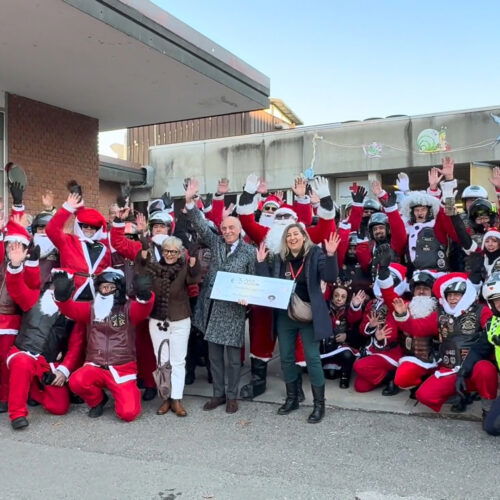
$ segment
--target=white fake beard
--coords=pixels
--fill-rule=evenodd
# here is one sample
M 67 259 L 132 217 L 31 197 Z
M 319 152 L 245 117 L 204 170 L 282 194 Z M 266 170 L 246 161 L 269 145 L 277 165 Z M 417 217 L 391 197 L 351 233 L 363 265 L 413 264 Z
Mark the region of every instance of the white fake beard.
M 96 321 L 101 322 L 105 320 L 110 314 L 114 304 L 114 294 L 107 295 L 105 296 L 97 292 L 93 305 L 94 317 Z
M 274 222 L 275 218 L 274 213 L 266 213 L 262 212 L 260 217 L 259 222 L 260 225 L 266 227 L 271 228 Z
M 157 234 L 150 239 L 157 245 L 161 247 L 162 244 L 165 239 L 169 237 L 169 235 L 163 234 Z
M 428 316 L 437 309 L 437 302 L 436 298 L 429 296 L 416 296 L 412 298 L 409 304 L 409 311 L 412 317 L 416 319 L 420 318 L 424 318 Z
M 287 226 L 291 225 L 294 221 L 291 219 L 280 219 L 274 221 L 267 234 L 265 238 L 265 244 L 272 254 L 278 254 L 280 250 L 281 246 L 282 238 L 285 230 Z
M 51 316 L 55 314 L 59 311 L 57 304 L 54 300 L 53 291 L 49 289 L 47 289 L 40 298 L 40 306 L 41 312 L 45 315 Z
M 34 236 L 34 244 L 40 246 L 40 257 L 41 259 L 45 258 L 51 254 L 56 253 L 56 248 L 46 234 L 42 234 L 36 233 Z

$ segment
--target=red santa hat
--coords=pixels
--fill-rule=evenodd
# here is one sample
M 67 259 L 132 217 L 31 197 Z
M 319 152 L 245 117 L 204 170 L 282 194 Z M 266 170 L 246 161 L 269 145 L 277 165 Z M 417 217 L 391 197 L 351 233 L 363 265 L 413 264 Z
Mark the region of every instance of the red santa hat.
M 389 268 L 392 277 L 382 280 L 377 278 L 373 286 L 373 292 L 376 297 L 381 297 L 382 295 L 381 288 L 385 289 L 393 286 L 396 293 L 400 296 L 407 292 L 409 288 L 406 279 L 407 269 L 405 266 L 398 263 L 390 263 Z M 397 278 L 400 282 L 396 284 L 393 278 Z
M 27 230 L 21 225 L 11 220 L 10 219 L 5 228 L 5 234 L 4 242 L 19 242 L 27 246 L 30 245 L 31 237 Z
M 98 210 L 91 208 L 79 208 L 76 212 L 76 223 L 88 225 L 98 228 L 106 228 L 107 223 L 104 217 Z
M 467 273 L 455 272 L 453 273 L 448 273 L 443 275 L 436 280 L 433 286 L 433 294 L 439 299 L 444 298 L 446 288 L 450 285 L 459 282 L 468 282 L 468 278 Z
M 275 213 L 275 217 L 279 215 L 289 214 L 290 215 L 296 220 L 298 219 L 297 213 L 296 213 L 291 205 L 286 204 L 282 204 Z
M 472 282 L 468 278 L 466 273 L 455 272 L 446 274 L 437 279 L 433 287 L 433 294 L 437 297 L 445 312 L 454 316 L 458 317 L 477 300 L 478 295 L 478 291 Z M 445 295 L 445 291 L 448 286 L 460 282 L 466 283 L 466 289 L 462 297 L 454 308 L 451 307 L 446 300 Z
M 281 199 L 274 195 L 268 195 L 259 205 L 259 209 L 261 209 L 266 205 L 273 205 L 279 208 L 281 207 L 283 203 Z
M 488 230 L 484 235 L 483 239 L 482 240 L 482 244 L 481 248 L 484 249 L 485 242 L 487 238 L 495 238 L 499 240 L 500 240 L 500 230 L 494 227 L 492 227 L 488 229 Z

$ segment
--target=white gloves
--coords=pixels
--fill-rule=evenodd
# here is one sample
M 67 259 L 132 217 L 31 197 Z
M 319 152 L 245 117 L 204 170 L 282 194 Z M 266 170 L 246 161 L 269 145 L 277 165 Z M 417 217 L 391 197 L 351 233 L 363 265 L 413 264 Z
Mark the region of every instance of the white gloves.
M 311 184 L 312 189 L 318 196 L 321 199 L 325 197 L 330 196 L 329 183 L 327 179 L 323 177 L 317 176 L 319 177 L 315 177 L 315 178 Z
M 245 191 L 251 194 L 255 194 L 258 188 L 260 182 L 258 177 L 257 175 L 252 173 L 253 174 L 248 175 L 248 176 L 245 183 L 244 190 Z
M 409 178 L 407 174 L 403 172 L 402 172 L 400 173 L 399 173 L 396 181 L 396 185 L 399 191 L 400 191 L 404 193 L 409 191 L 410 189 L 409 182 Z

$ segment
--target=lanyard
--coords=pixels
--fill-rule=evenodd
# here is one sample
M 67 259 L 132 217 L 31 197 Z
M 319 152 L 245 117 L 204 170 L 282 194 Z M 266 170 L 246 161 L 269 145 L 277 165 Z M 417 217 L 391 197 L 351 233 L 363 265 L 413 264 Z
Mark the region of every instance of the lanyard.
M 301 273 L 303 269 L 304 265 L 304 260 L 301 265 L 297 271 L 297 273 L 294 273 L 294 272 L 291 262 L 289 262 L 290 275 L 291 275 L 293 280 L 295 281 Z

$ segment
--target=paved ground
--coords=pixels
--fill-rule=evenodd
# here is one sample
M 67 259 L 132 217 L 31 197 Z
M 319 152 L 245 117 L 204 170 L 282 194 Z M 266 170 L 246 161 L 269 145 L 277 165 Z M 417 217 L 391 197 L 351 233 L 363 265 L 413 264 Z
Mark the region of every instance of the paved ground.
M 414 499 L 443 499 L 500 498 L 496 482 L 500 465 L 500 440 L 483 434 L 477 422 L 426 418 L 385 413 L 329 409 L 325 420 L 316 426 L 304 423 L 311 408 L 303 407 L 289 416 L 277 416 L 275 404 L 242 402 L 238 414 L 227 415 L 221 407 L 209 413 L 201 410 L 205 398 L 189 396 L 184 401 L 190 416 L 182 419 L 170 414 L 158 416 L 154 413 L 158 404 L 156 400 L 146 404 L 142 416 L 135 422 L 128 424 L 118 421 L 109 408 L 99 420 L 88 419 L 84 406 L 74 406 L 70 414 L 63 417 L 47 415 L 38 407 L 30 415 L 30 428 L 16 433 L 10 429 L 6 415 L 0 415 L 0 449 L 2 453 L 0 472 L 0 495 L 2 499 L 76 498 L 105 499 L 157 499 L 161 500 L 190 499 L 354 499 L 369 500 L 409 498 Z

